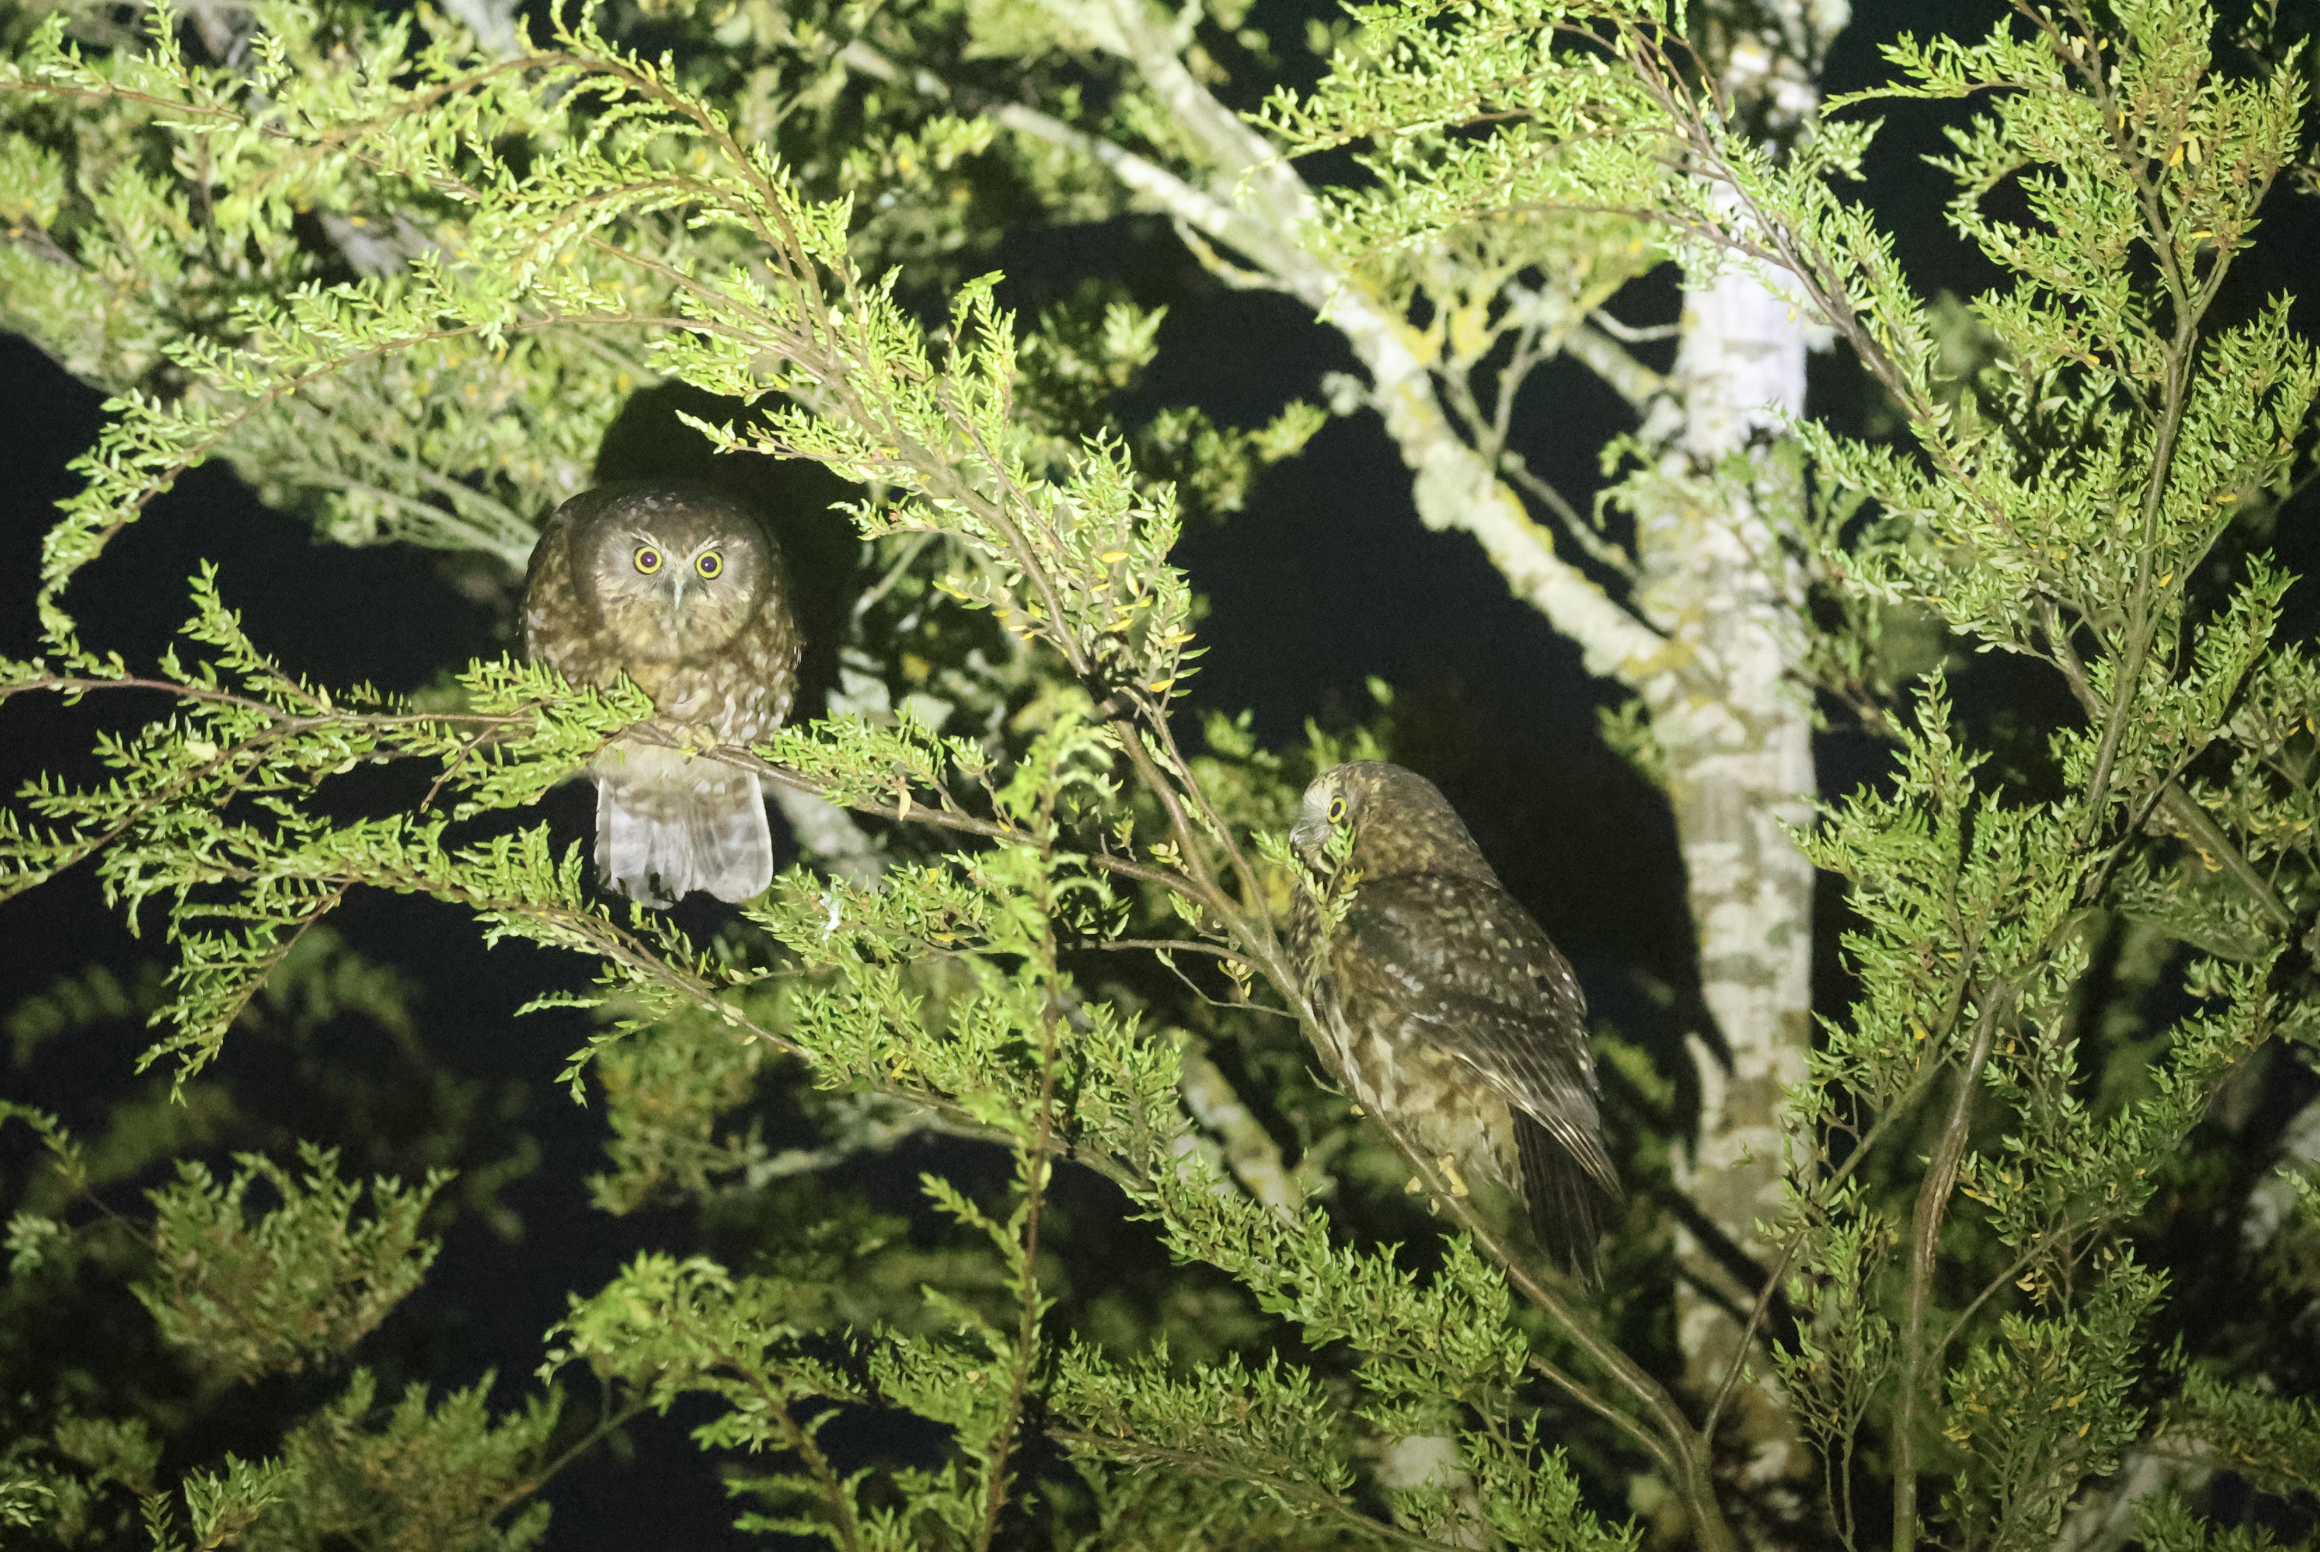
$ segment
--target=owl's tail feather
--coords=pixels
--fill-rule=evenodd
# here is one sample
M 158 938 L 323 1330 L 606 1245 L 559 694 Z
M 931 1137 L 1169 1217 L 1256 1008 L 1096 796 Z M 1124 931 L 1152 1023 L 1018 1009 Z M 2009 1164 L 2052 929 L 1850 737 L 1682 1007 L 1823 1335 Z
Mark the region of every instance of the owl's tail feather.
M 1588 1286 L 1598 1286 L 1597 1247 L 1601 1232 L 1601 1216 L 1610 1196 L 1603 1186 L 1550 1130 L 1518 1109 L 1513 1117 L 1522 1175 L 1523 1196 L 1541 1247 Z
M 599 775 L 595 858 L 601 878 L 613 889 L 650 907 L 665 908 L 695 889 L 734 903 L 762 893 L 772 881 L 773 861 L 770 829 L 757 775 L 696 758 L 675 771 L 659 770 L 643 781 L 628 773 Z

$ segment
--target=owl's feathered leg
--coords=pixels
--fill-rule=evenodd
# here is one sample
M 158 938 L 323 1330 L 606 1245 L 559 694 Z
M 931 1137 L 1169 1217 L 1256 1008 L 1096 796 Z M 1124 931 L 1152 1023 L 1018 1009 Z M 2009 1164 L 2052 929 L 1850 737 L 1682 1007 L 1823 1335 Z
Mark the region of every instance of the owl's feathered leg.
M 1600 1214 L 1609 1194 L 1553 1132 L 1528 1115 L 1516 1110 L 1513 1117 L 1516 1143 L 1520 1158 L 1523 1196 L 1542 1248 L 1559 1263 L 1568 1267 L 1588 1286 L 1598 1285 L 1597 1246 L 1601 1233 Z
M 772 880 L 773 862 L 770 830 L 758 777 L 754 773 L 678 751 L 639 746 L 614 751 L 596 764 L 598 791 L 596 861 L 601 878 L 610 887 L 650 907 L 666 907 L 693 890 L 703 890 L 724 901 L 739 902 L 763 892 Z

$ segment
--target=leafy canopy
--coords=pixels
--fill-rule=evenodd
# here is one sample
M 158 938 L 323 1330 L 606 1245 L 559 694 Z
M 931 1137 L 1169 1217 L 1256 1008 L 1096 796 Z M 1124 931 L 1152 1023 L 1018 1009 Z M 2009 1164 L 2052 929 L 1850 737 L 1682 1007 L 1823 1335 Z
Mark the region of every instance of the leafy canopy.
M 616 1400 L 575 1439 L 552 1400 L 494 1417 L 481 1389 L 383 1407 L 362 1369 L 271 1456 L 162 1482 L 149 1425 L 46 1410 L 0 1458 L 0 1513 L 70 1546 L 127 1533 L 124 1494 L 156 1543 L 309 1545 L 359 1528 L 400 1545 L 522 1546 L 541 1532 L 537 1482 L 629 1415 L 706 1395 L 703 1447 L 768 1458 L 746 1526 L 853 1547 L 1059 1542 L 1631 1546 L 1643 1531 L 1597 1517 L 1560 1442 L 1657 1483 L 1705 1547 L 1732 1545 L 1713 1458 L 1728 1384 L 1691 1411 L 1420 1156 L 1385 1165 L 1456 1229 L 1424 1253 L 1350 1233 L 1357 1193 L 1314 1201 L 1361 1121 L 1300 1075 L 1271 1101 L 1309 1157 L 1290 1167 L 1207 1050 L 1283 1051 L 1265 1021 L 1308 1014 L 1272 922 L 1302 877 L 1281 838 L 1298 777 L 1340 750 L 1272 756 L 1227 720 L 1187 756 L 1170 713 L 1198 659 L 1175 485 L 1153 479 L 1071 376 L 1121 382 L 1153 349 L 1148 314 L 1019 332 L 988 275 L 947 284 L 940 307 L 864 254 L 942 250 L 957 228 L 855 200 L 891 171 L 912 194 L 993 149 L 988 122 L 940 113 L 884 125 L 836 170 L 782 156 L 762 86 L 623 44 L 591 9 L 487 46 L 457 24 L 271 3 L 226 63 L 195 63 L 164 10 L 136 43 L 87 54 L 51 15 L 0 74 L 9 320 L 117 397 L 42 554 L 39 657 L 0 665 L 0 695 L 158 695 L 168 710 L 97 745 L 103 781 L 41 777 L 0 820 L 0 892 L 19 894 L 83 863 L 171 955 L 148 1056 L 191 1084 L 351 890 L 430 896 L 588 965 L 599 1033 L 565 1073 L 615 1100 L 614 1205 L 752 1170 L 773 1181 L 916 1129 L 981 1140 L 1007 1159 L 1003 1180 L 922 1182 L 953 1238 L 938 1265 L 877 1216 L 820 1199 L 776 1270 L 652 1252 L 570 1307 L 544 1372 L 589 1368 Z M 1979 43 L 1903 41 L 1892 95 L 1976 100 L 1955 141 L 1953 222 L 2008 278 L 1970 306 L 1987 365 L 1963 379 L 1867 209 L 1840 197 L 1872 129 L 1832 120 L 1779 149 L 1725 120 L 1657 6 L 1499 4 L 1374 7 L 1313 94 L 1278 94 L 1257 117 L 1290 155 L 1359 146 L 1371 181 L 1329 198 L 1307 239 L 1395 307 L 1453 255 L 1484 313 L 1435 319 L 1456 349 L 1528 264 L 1517 223 L 1601 256 L 1590 307 L 1658 254 L 1762 267 L 1833 328 L 1898 408 L 1904 436 L 1879 445 L 1800 423 L 1790 489 L 1759 493 L 1849 637 L 1803 655 L 1837 692 L 1874 696 L 1880 611 L 1921 610 L 1958 642 L 2042 664 L 2077 701 L 2038 782 L 1994 778 L 1939 676 L 1897 702 L 1892 780 L 1827 805 L 1801 846 L 1849 885 L 1851 993 L 1789 1105 L 1781 1254 L 1749 1323 L 1827 1470 L 1827 1530 L 1853 1545 L 1863 1496 L 1891 1499 L 1898 1550 L 1930 1521 L 1974 1548 L 2050 1541 L 2073 1495 L 2155 1440 L 2193 1437 L 2269 1490 L 2309 1489 L 2320 1419 L 2264 1389 L 2270 1356 L 2203 1366 L 2150 1341 L 2170 1288 L 2130 1235 L 2228 1074 L 2274 1042 L 2311 1048 L 2317 667 L 2279 632 L 2292 584 L 2252 538 L 2304 459 L 2320 372 L 2283 299 L 2220 318 L 2227 274 L 2300 147 L 2306 96 L 2290 69 L 2216 69 L 2209 12 L 2184 0 L 2026 15 Z M 865 489 L 848 516 L 888 565 L 890 684 L 728 760 L 869 819 L 887 841 L 873 881 L 797 866 L 709 942 L 593 892 L 578 851 L 520 813 L 649 707 L 493 659 L 416 698 L 312 683 L 254 643 L 205 571 L 180 645 L 145 671 L 84 637 L 70 602 L 109 541 L 189 468 L 223 455 L 343 539 L 398 537 L 520 560 L 535 517 L 576 485 L 622 398 L 647 380 L 688 384 L 728 406 L 693 422 L 719 449 L 817 461 Z M 419 1223 L 440 1181 L 357 1192 L 314 1152 L 301 1179 L 257 1158 L 156 1192 L 138 1294 L 164 1340 L 218 1382 L 341 1362 L 435 1254 Z M 1187 1280 L 1215 1273 L 1216 1316 L 1106 1344 L 1071 1289 L 1060 1169 L 1092 1170 Z M 2098 1093 L 2083 990 L 2114 919 L 2185 945 L 2188 999 L 2132 1093 Z M 834 1149 L 789 1163 L 714 1133 L 775 1056 Z M 913 1413 L 943 1430 L 940 1463 L 856 1469 L 825 1446 L 829 1422 L 858 1407 Z M 100 1251 L 60 1207 L 12 1224 L 14 1298 Z M 1309 410 L 1246 440 L 1189 438 L 1218 491 L 1311 434 Z M 1108 948 L 1201 965 L 1193 1002 L 1158 1002 L 1088 968 Z M 49 1117 L 10 1110 L 42 1135 L 71 1194 L 95 1188 L 76 1145 Z M 2158 1495 L 2141 1524 L 2154 1545 L 2206 1542 L 2180 1498 Z M 1395 1479 L 1380 1457 L 1431 1439 L 1455 1468 Z M 849 46 L 798 25 L 767 51 L 823 59 Z M 283 1204 L 252 1224 L 243 1204 L 263 1180 Z

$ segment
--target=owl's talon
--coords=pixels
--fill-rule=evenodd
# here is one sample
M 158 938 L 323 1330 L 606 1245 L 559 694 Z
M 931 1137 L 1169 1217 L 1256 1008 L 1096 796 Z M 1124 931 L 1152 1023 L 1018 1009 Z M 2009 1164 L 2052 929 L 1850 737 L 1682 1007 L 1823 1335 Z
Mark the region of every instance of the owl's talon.
M 1456 1167 L 1452 1155 L 1444 1154 L 1434 1161 L 1447 1177 L 1450 1184 L 1450 1194 L 1456 1197 L 1466 1197 L 1472 1194 Z
M 1405 1194 L 1416 1194 L 1423 1189 L 1423 1182 L 1417 1177 L 1413 1176 L 1406 1183 L 1404 1188 Z

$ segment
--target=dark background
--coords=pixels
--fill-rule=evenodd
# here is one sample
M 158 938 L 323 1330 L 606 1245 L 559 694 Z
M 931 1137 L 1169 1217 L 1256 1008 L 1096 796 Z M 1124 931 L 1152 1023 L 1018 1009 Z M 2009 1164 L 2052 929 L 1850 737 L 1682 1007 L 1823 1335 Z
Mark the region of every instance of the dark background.
M 1435 774 L 1512 886 L 1577 963 L 1595 1009 L 1632 1037 L 1673 1052 L 1677 1033 L 1655 989 L 1682 980 L 1690 941 L 1672 832 L 1660 801 L 1597 742 L 1594 709 L 1625 697 L 1581 672 L 1577 651 L 1516 599 L 1468 537 L 1424 532 L 1410 506 L 1408 477 L 1372 414 L 1332 421 L 1299 458 L 1263 474 L 1245 513 L 1189 530 L 1177 556 L 1210 602 L 1194 708 L 1252 709 L 1266 741 L 1297 743 L 1305 717 L 1366 705 L 1370 675 L 1397 687 L 1408 758 Z M 416 1009 L 430 1057 L 477 1096 L 488 1155 L 537 1161 L 501 1192 L 522 1226 L 511 1239 L 462 1214 L 424 1291 L 375 1338 L 441 1389 L 496 1371 L 503 1406 L 520 1394 L 568 1291 L 599 1287 L 633 1251 L 684 1233 L 651 1213 L 620 1219 L 590 1210 L 581 1181 L 602 1164 L 602 1115 L 573 1105 L 553 1079 L 587 1031 L 580 1014 L 512 1015 L 546 987 L 578 985 L 584 965 L 518 944 L 485 951 L 464 914 L 431 902 L 356 895 L 335 919 L 346 938 L 421 986 Z M 185 579 L 208 558 L 256 640 L 319 681 L 411 689 L 464 660 L 511 649 L 503 614 L 461 588 L 435 555 L 399 548 L 355 551 L 313 543 L 304 524 L 263 509 L 227 469 L 198 470 L 120 538 L 73 592 L 89 638 L 149 663 L 187 613 Z M 1011 304 L 1030 312 L 1093 274 L 1125 278 L 1142 302 L 1170 306 L 1159 362 L 1122 414 L 1192 401 L 1227 424 L 1254 425 L 1352 360 L 1291 300 L 1221 289 L 1189 261 L 1161 223 L 1128 220 L 1091 231 L 1032 231 L 994 256 Z M 28 605 L 40 538 L 102 420 L 97 398 L 20 340 L 0 339 L 0 413 L 11 476 L 0 513 L 0 651 L 25 656 L 35 645 Z M 743 1547 L 708 1463 L 682 1437 L 683 1415 L 632 1429 L 633 1454 L 602 1456 L 554 1484 L 551 1546 Z M 92 962 L 133 984 L 155 948 L 130 936 L 83 870 L 0 907 L 0 1013 Z M 1922 290 L 1971 291 L 1995 278 L 1938 220 L 1947 182 L 1919 160 L 1939 144 L 1931 111 L 1890 113 L 1866 186 Z M 91 1130 L 124 1092 L 147 1033 L 119 1023 L 0 1059 L 0 1091 Z M 1582 371 L 1545 372 L 1528 388 L 1526 457 L 1578 502 L 1592 490 L 1595 451 L 1625 415 Z M 0 785 L 84 760 L 90 726 L 124 711 L 24 699 L 0 710 Z M 2001 5 L 1876 0 L 1837 46 L 1826 84 L 1841 91 L 1881 75 L 1872 44 L 1907 28 L 1978 33 Z M 2282 203 L 2266 245 L 2243 262 L 2234 296 L 2254 299 L 2320 279 L 2298 262 L 2319 237 L 2310 202 Z M 306 1104 L 279 1048 L 230 1044 L 223 1076 L 271 1096 L 291 1132 Z M 1815 360 L 1815 410 L 1858 425 L 1865 404 L 1849 362 Z M 1880 757 L 1864 740 L 1833 735 L 1821 747 L 1824 792 L 1875 777 Z M 2035 709 L 2052 689 L 1979 659 L 1962 694 Z M 2293 571 L 2320 568 L 2306 504 L 2282 523 L 2278 550 Z M 1620 308 L 1635 323 L 1672 318 L 1677 298 L 1665 281 L 1637 286 Z M 589 794 L 568 786 L 550 808 L 575 839 L 584 832 Z M 0 1168 L 14 1175 L 27 1160 L 21 1130 L 0 1139 Z M 904 1149 L 888 1166 L 903 1189 L 924 1162 Z M 391 1055 L 365 1047 L 330 1058 L 391 1067 Z M 2290 608 L 2311 613 L 2310 583 Z M 258 1438 L 218 1443 L 262 1453 Z

